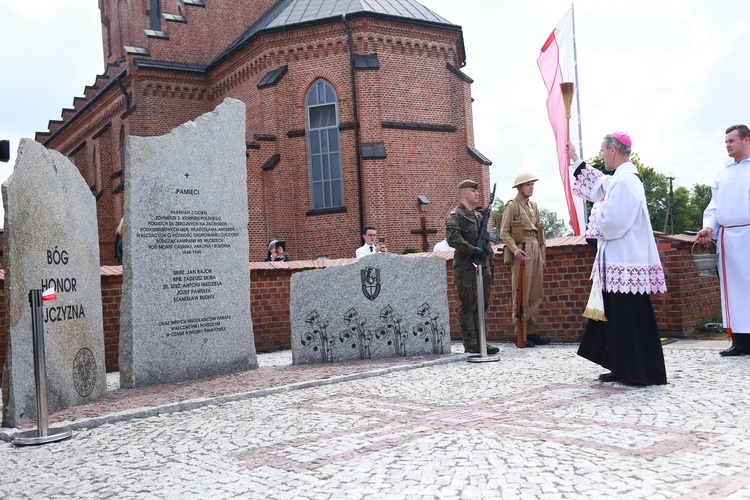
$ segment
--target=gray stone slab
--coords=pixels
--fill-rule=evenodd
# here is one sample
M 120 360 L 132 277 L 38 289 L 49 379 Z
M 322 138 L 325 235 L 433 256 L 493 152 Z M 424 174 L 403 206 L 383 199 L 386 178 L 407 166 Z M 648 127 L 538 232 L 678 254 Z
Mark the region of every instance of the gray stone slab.
M 58 299 L 43 305 L 47 383 L 47 404 L 49 413 L 91 401 L 106 391 L 99 252 L 95 198 L 77 169 L 66 157 L 30 139 L 22 139 L 13 173 L 1 187 L 5 212 L 5 296 L 8 303 L 8 334 L 7 365 L 3 383 L 4 422 L 13 427 L 37 419 L 31 315 L 29 291 L 55 287 Z
M 159 137 L 128 137 L 126 143 L 123 284 L 121 312 L 120 361 L 121 386 L 129 388 L 198 378 L 256 368 L 257 363 L 250 311 L 250 286 L 245 144 L 245 104 L 235 99 L 227 99 L 214 110 Z
M 451 353 L 445 259 L 437 257 L 409 257 L 386 253 L 364 257 L 350 265 L 305 271 L 292 275 L 290 303 L 291 315 L 293 364 L 327 363 L 353 360 L 428 354 Z

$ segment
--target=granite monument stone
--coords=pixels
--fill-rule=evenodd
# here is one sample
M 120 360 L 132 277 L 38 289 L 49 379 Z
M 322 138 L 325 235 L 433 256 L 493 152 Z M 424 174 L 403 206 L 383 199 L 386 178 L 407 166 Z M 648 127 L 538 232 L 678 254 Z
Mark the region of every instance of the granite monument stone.
M 5 215 L 4 229 L 5 245 L 5 296 L 8 303 L 8 348 L 3 384 L 3 426 L 14 426 L 37 420 L 33 348 L 29 291 L 54 288 L 58 300 L 43 303 L 43 323 L 45 342 L 47 384 L 47 406 L 50 413 L 91 401 L 106 391 L 98 231 L 95 197 L 76 167 L 64 156 L 30 139 L 23 139 L 20 143 L 14 171 L 2 186 Z
M 157 137 L 127 137 L 126 144 L 123 280 L 120 344 L 120 386 L 130 388 L 192 379 L 257 368 L 250 309 L 250 286 L 245 144 L 245 104 L 235 99 L 227 99 L 214 110 L 176 128 L 166 135 Z
M 291 315 L 293 364 L 329 363 L 362 359 L 449 353 L 451 349 L 450 340 L 445 259 L 437 257 L 423 257 L 401 256 L 389 253 L 380 253 L 363 258 L 352 264 L 306 271 L 292 275 L 290 303 Z

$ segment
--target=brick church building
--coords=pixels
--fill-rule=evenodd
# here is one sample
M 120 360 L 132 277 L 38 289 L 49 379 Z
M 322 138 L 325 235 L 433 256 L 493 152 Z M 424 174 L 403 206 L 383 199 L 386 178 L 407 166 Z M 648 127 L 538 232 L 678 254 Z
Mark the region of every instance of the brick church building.
M 244 101 L 247 107 L 246 156 L 251 261 L 263 260 L 271 236 L 287 242 L 287 253 L 294 259 L 353 257 L 364 225 L 375 225 L 392 252 L 429 248 L 444 237 L 444 216 L 457 202 L 456 182 L 469 177 L 479 181 L 485 197 L 489 189 L 489 160 L 474 147 L 470 78 L 461 71 L 466 59 L 461 28 L 412 0 L 100 0 L 105 71 L 73 101 L 73 107 L 63 109 L 61 119 L 49 121 L 49 131 L 37 133 L 35 140 L 66 155 L 79 169 L 97 199 L 102 264 L 114 264 L 115 229 L 123 213 L 125 136 L 156 136 L 212 110 L 228 96 Z

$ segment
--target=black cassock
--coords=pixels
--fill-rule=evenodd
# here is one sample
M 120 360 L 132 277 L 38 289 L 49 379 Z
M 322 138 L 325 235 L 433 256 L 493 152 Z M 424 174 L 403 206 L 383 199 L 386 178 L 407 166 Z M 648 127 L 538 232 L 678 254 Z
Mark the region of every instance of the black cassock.
M 589 319 L 577 354 L 609 370 L 616 376 L 642 385 L 658 385 L 667 383 L 666 371 L 658 327 L 649 294 L 603 292 L 604 310 L 608 321 L 604 322 Z

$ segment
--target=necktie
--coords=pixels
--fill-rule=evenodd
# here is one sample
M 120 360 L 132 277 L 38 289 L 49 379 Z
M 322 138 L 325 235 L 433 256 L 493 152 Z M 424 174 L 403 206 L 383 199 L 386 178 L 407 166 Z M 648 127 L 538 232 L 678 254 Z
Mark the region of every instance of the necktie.
M 370 250 L 370 252 L 373 252 L 373 246 L 369 246 Z

